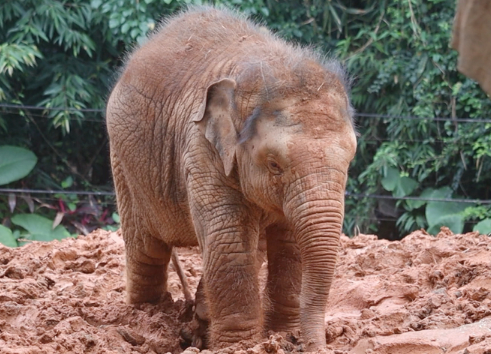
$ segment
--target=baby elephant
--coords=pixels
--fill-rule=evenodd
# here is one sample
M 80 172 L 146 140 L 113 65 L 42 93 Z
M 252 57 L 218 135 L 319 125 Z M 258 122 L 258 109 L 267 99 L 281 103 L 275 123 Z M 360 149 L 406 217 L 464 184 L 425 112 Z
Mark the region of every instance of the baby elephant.
M 307 351 L 325 349 L 324 313 L 335 266 L 344 214 L 344 195 L 348 167 L 355 153 L 356 142 L 346 80 L 339 64 L 331 60 L 323 60 L 312 51 L 288 44 L 262 28 L 229 11 L 205 7 L 192 9 L 166 21 L 149 40 L 130 55 L 107 103 L 107 127 L 110 139 L 111 161 L 126 250 L 127 298 L 128 303 L 156 302 L 166 290 L 167 268 L 174 247 L 199 245 L 203 259 L 203 283 L 210 321 L 209 344 L 212 349 L 222 348 L 243 340 L 260 340 L 267 330 L 284 331 L 300 328 Z M 266 307 L 260 304 L 257 252 L 260 237 L 267 241 L 268 276 L 264 296 Z

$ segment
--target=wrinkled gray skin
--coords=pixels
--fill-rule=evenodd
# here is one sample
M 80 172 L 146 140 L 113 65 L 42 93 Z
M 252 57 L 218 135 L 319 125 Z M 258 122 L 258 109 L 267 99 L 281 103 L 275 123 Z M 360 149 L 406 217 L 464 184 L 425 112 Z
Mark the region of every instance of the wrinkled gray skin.
M 264 30 L 226 11 L 204 8 L 189 11 L 171 19 L 142 46 L 131 54 L 107 104 L 107 127 L 110 139 L 111 160 L 126 249 L 128 303 L 155 302 L 166 291 L 167 269 L 173 246 L 199 245 L 203 255 L 204 289 L 211 321 L 210 347 L 222 348 L 242 340 L 259 340 L 267 330 L 289 330 L 300 328 L 307 350 L 325 349 L 324 313 L 335 266 L 344 211 L 344 193 L 348 167 L 357 147 L 351 116 L 351 111 L 342 72 L 335 62 L 324 63 L 308 50 L 294 47 L 276 38 Z M 266 239 L 268 264 L 265 307 L 260 304 L 257 252 L 260 235 Z

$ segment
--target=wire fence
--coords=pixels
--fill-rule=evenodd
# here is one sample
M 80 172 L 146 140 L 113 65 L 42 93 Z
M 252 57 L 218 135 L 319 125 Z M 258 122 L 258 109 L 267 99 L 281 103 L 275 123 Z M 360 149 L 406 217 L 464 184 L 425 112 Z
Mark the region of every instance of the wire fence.
M 424 120 L 439 121 L 443 122 L 448 121 L 458 123 L 491 123 L 491 117 L 479 118 L 475 118 L 465 117 L 461 118 L 455 117 L 431 117 L 409 116 L 391 115 L 371 113 L 355 113 L 356 117 L 366 118 L 389 119 L 412 120 Z M 90 113 L 103 113 L 105 109 L 84 108 L 62 107 L 44 107 L 28 105 L 23 105 L 0 103 L 0 108 L 20 110 L 29 110 L 52 111 L 60 111 Z M 7 112 L 14 114 L 17 112 L 12 111 Z M 44 115 L 38 115 L 38 117 L 47 117 Z M 80 118 L 72 118 L 71 119 L 77 120 Z M 100 121 L 105 122 L 102 118 Z
M 103 204 L 116 207 L 115 193 L 106 191 L 89 191 L 77 190 L 73 191 L 61 190 L 18 189 L 5 188 L 0 188 L 0 195 L 7 196 L 15 195 L 23 197 L 33 195 L 43 195 L 41 199 L 45 202 L 58 202 L 60 199 L 59 195 L 95 196 L 113 197 L 114 198 L 104 199 Z M 387 195 L 365 194 L 358 194 L 347 192 L 345 194 L 346 198 L 361 199 L 365 198 L 376 199 L 401 200 L 415 200 L 429 202 L 452 202 L 487 205 L 491 204 L 491 200 L 462 199 L 442 198 L 403 197 L 395 197 Z M 390 222 L 397 223 L 398 217 L 360 215 L 356 215 L 356 219 L 372 222 Z M 477 224 L 480 220 L 467 220 L 466 223 L 471 224 Z M 59 197 L 50 197 L 44 195 L 56 195 Z
M 368 198 L 373 199 L 396 200 L 408 200 L 430 202 L 453 202 L 475 204 L 491 204 L 491 200 L 487 199 L 473 199 L 451 198 L 441 198 L 419 197 L 415 197 L 409 196 L 399 197 L 387 195 L 356 193 L 347 192 L 345 192 L 345 196 L 349 198 L 360 199 Z M 56 194 L 63 195 L 73 195 L 96 196 L 115 196 L 115 193 L 111 191 L 99 191 L 69 190 L 52 190 L 28 189 L 0 188 L 0 195 L 8 195 L 12 194 L 17 195 L 43 194 L 52 195 Z
M 62 107 L 44 107 L 28 105 L 22 105 L 12 104 L 0 103 L 0 108 L 11 108 L 21 110 L 23 109 L 28 110 L 32 110 L 55 111 L 60 111 L 83 112 L 94 112 L 101 113 L 105 110 L 101 109 L 85 108 Z
M 491 204 L 491 200 L 487 199 L 437 198 L 413 197 L 411 196 L 397 197 L 389 195 L 357 193 L 346 192 L 346 198 L 361 199 L 367 198 L 372 199 L 399 200 L 409 200 L 429 202 L 452 202 L 487 205 Z M 469 118 L 435 117 L 404 116 L 368 113 L 356 113 L 355 116 L 360 118 L 379 119 L 419 120 L 460 123 L 491 123 L 491 118 Z M 0 188 L 0 195 L 16 195 L 37 194 L 52 195 L 56 194 L 65 195 L 104 196 L 115 196 L 115 193 L 111 191 L 55 190 L 24 189 Z M 45 107 L 4 103 L 0 103 L 0 112 L 10 114 L 20 114 L 19 112 L 23 110 L 38 111 L 59 111 L 103 114 L 104 109 L 61 107 Z M 104 123 L 104 119 L 77 118 L 76 116 L 68 119 Z M 29 113 L 33 116 L 40 118 L 49 118 L 44 114 Z M 386 141 L 390 141 L 390 139 L 383 139 L 379 140 L 365 140 L 375 142 Z M 413 142 L 427 142 L 427 140 L 407 140 Z
M 440 117 L 430 117 L 408 116 L 388 115 L 382 114 L 360 113 L 355 113 L 355 117 L 374 118 L 392 119 L 409 120 L 423 120 L 442 121 L 440 122 L 448 121 L 458 123 L 491 123 L 491 118 L 462 118 Z
M 65 190 L 52 190 L 30 189 L 20 189 L 4 188 L 0 188 L 0 194 L 4 195 L 13 194 L 18 194 L 22 195 L 29 194 L 47 194 L 51 195 L 55 194 L 66 195 L 82 195 L 103 196 L 115 196 L 115 192 L 101 191 L 87 191 L 77 190 L 73 191 Z

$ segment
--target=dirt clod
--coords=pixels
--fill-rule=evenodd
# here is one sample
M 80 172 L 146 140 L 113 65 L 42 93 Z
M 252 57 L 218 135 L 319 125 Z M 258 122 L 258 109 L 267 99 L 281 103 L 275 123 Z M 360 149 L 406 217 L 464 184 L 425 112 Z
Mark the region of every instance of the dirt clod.
M 455 235 L 445 228 L 435 238 L 421 231 L 415 232 L 400 241 L 379 240 L 374 235 L 361 235 L 352 239 L 342 236 L 337 269 L 325 315 L 326 325 L 327 352 L 356 354 L 375 353 L 435 353 L 445 349 L 445 353 L 491 354 L 491 238 L 475 233 Z M 47 243 L 34 242 L 16 250 L 0 246 L 0 352 L 11 353 L 178 353 L 197 354 L 200 350 L 189 345 L 190 304 L 185 302 L 180 282 L 172 267 L 169 275 L 168 294 L 163 296 L 159 304 L 125 305 L 124 243 L 119 233 L 98 230 L 89 235 Z M 204 354 L 238 353 L 247 354 L 278 354 L 302 352 L 304 348 L 300 332 L 270 333 L 259 343 L 242 342 L 219 351 L 201 350 Z M 201 259 L 196 248 L 178 249 L 180 260 L 192 291 L 196 289 L 201 276 Z M 262 281 L 265 275 L 263 266 Z

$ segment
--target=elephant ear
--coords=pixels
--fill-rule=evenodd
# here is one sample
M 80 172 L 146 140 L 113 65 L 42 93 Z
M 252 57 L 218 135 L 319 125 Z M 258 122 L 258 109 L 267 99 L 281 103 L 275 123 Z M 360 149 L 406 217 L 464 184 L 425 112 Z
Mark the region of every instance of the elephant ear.
M 234 98 L 236 85 L 235 81 L 230 79 L 223 79 L 208 86 L 205 100 L 199 110 L 198 114 L 193 120 L 204 134 L 207 140 L 215 147 L 219 154 L 223 163 L 226 175 L 229 176 L 233 168 L 235 157 L 237 138 L 237 133 L 233 121 L 235 110 Z

